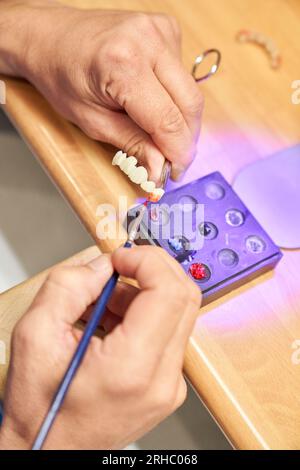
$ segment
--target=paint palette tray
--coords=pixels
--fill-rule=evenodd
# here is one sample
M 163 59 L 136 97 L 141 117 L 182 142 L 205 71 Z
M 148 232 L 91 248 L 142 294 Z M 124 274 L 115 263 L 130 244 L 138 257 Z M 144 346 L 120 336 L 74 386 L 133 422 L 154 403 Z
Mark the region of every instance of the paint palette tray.
M 172 191 L 166 193 L 158 203 L 149 205 L 142 222 L 136 244 L 150 244 L 162 247 L 179 262 L 187 274 L 198 284 L 202 291 L 204 304 L 208 303 L 275 267 L 283 255 L 278 248 L 223 177 L 219 172 L 215 172 Z M 132 221 L 139 209 L 139 205 L 128 212 L 128 224 Z

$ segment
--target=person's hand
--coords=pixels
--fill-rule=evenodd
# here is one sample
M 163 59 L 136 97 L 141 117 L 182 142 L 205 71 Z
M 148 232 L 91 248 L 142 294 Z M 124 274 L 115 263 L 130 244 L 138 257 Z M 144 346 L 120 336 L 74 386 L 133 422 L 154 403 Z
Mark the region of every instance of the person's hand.
M 4 403 L 4 420 L 0 433 L 0 448 L 30 448 L 49 407 L 55 391 L 77 346 L 81 332 L 74 324 L 87 310 L 99 295 L 114 266 L 121 275 L 137 280 L 141 290 L 120 282 L 110 302 L 103 324 L 107 334 L 104 338 L 94 337 L 46 442 L 46 448 L 101 449 L 119 449 L 142 436 L 182 404 L 186 395 L 186 385 L 182 372 L 184 352 L 200 306 L 200 291 L 186 275 L 179 264 L 160 248 L 150 247 L 135 247 L 129 250 L 125 248 L 118 249 L 111 257 L 104 255 L 84 266 L 55 268 L 50 274 L 27 312 L 14 329 L 12 341 L 12 352 Z
M 180 56 L 180 30 L 175 18 L 162 14 L 149 14 L 124 11 L 82 10 L 66 7 L 51 1 L 33 1 L 24 2 L 22 21 L 16 23 L 20 35 L 25 28 L 22 62 L 15 72 L 25 77 L 37 87 L 59 113 L 77 125 L 87 134 L 94 139 L 112 144 L 131 155 L 136 156 L 141 164 L 147 166 L 151 179 L 158 181 L 165 157 L 172 162 L 173 178 L 179 177 L 193 160 L 200 127 L 203 98 L 193 78 L 183 67 Z

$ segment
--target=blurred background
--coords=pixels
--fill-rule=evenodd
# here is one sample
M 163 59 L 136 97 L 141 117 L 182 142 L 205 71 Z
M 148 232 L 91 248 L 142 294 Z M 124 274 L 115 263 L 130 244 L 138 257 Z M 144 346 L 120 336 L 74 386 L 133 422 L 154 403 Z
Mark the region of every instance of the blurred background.
M 93 244 L 93 241 L 70 208 L 45 174 L 25 144 L 0 110 L 0 293 L 8 289 L 50 266 Z M 133 448 L 148 449 L 232 449 L 222 433 L 191 388 L 189 388 L 187 401 L 180 409 L 140 441 L 133 444 Z

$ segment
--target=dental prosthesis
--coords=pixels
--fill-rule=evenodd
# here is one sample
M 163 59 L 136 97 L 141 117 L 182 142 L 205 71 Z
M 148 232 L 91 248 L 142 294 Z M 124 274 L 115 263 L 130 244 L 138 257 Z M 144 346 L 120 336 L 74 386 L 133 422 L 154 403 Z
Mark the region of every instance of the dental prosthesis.
M 158 202 L 164 194 L 164 189 L 157 187 L 153 181 L 148 180 L 148 173 L 145 167 L 141 166 L 137 166 L 137 159 L 133 156 L 126 157 L 128 155 L 120 150 L 113 156 L 112 165 L 115 166 L 119 166 L 122 171 L 127 175 L 132 182 L 139 185 L 148 195 L 148 200 L 151 202 Z
M 281 62 L 281 56 L 279 50 L 271 39 L 267 37 L 260 33 L 255 32 L 246 30 L 240 30 L 236 36 L 236 40 L 241 43 L 245 43 L 248 42 L 256 44 L 264 49 L 270 58 L 271 67 L 274 69 L 279 69 Z

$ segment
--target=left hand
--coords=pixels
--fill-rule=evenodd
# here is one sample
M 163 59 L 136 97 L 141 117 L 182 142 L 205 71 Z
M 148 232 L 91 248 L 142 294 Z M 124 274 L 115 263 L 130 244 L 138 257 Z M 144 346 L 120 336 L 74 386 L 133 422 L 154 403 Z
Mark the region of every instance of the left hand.
M 172 175 L 176 180 L 184 173 L 195 157 L 203 106 L 203 97 L 191 74 L 185 70 L 181 61 L 181 49 L 180 30 L 176 19 L 168 15 L 114 10 L 82 10 L 65 6 L 51 0 L 19 2 L 3 0 L 3 6 L 16 3 L 11 12 L 10 30 L 12 37 L 4 36 L 3 41 L 15 44 L 16 50 L 8 56 L 6 63 L 14 63 L 11 73 L 25 77 L 35 85 L 59 113 L 77 125 L 88 135 L 94 139 L 109 143 L 131 155 L 136 156 L 140 164 L 147 168 L 150 179 L 158 182 L 165 157 L 172 163 Z M 0 50 L 0 73 L 1 69 L 1 54 Z M 1 27 L 0 23 L 0 44 L 1 40 Z

